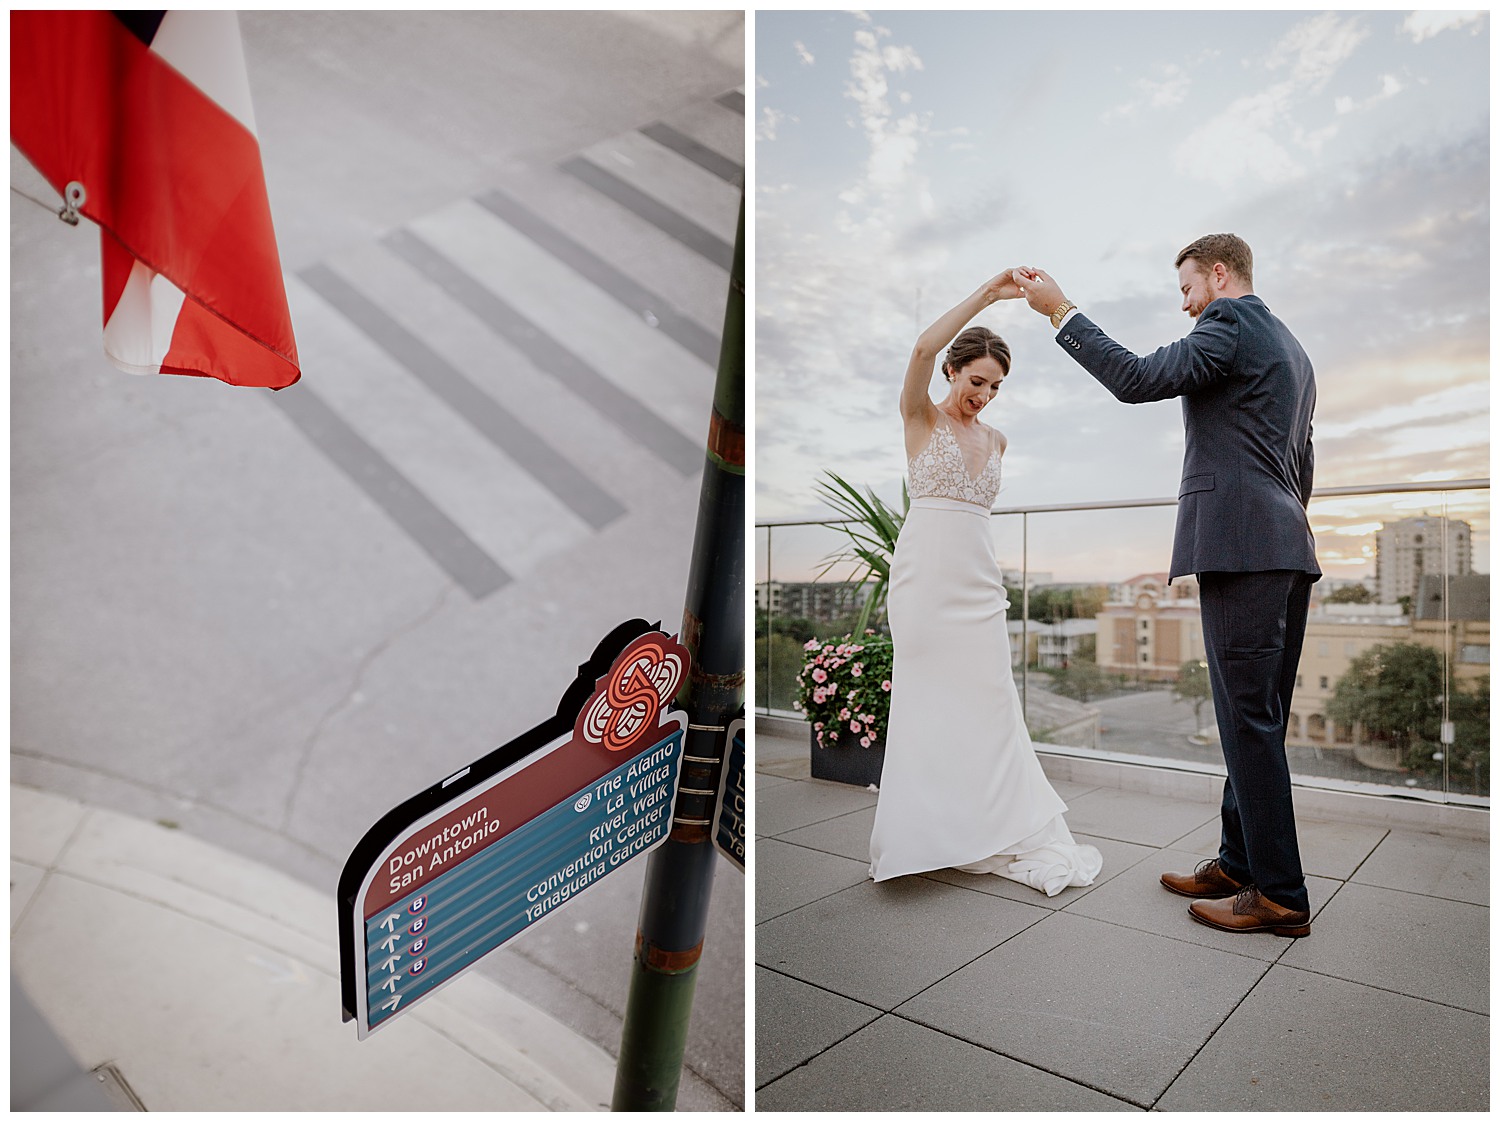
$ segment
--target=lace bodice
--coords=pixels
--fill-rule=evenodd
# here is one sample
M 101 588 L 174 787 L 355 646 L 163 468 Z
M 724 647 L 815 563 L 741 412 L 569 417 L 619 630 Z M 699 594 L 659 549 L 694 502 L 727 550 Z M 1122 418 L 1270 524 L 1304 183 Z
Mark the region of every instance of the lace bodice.
M 911 498 L 936 497 L 972 503 L 988 508 L 992 506 L 1001 484 L 1001 456 L 998 449 L 993 446 L 978 477 L 970 478 L 961 449 L 947 419 L 940 413 L 927 446 L 909 462 L 909 494 Z

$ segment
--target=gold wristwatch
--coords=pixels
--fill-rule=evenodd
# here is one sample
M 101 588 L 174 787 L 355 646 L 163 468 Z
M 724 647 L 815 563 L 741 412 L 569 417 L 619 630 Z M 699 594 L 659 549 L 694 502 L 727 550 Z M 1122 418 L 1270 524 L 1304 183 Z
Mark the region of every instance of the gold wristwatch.
M 1054 329 L 1060 329 L 1062 319 L 1069 311 L 1075 309 L 1076 305 L 1066 300 L 1057 307 L 1049 317 Z

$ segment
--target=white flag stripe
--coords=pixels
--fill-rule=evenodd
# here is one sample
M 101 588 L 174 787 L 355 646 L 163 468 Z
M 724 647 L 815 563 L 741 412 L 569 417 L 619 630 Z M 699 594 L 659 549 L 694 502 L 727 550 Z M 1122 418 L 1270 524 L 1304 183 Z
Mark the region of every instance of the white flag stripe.
M 547 557 L 591 537 L 593 530 L 514 462 L 427 391 L 404 368 L 295 277 L 289 277 L 288 295 L 299 326 L 299 345 L 306 369 L 317 372 L 316 390 L 343 419 L 501 566 L 516 577 L 537 568 Z
M 629 395 L 695 441 L 705 437 L 714 371 L 689 352 L 485 209 L 466 200 L 412 224 L 412 229 L 475 279 Z
M 204 11 L 170 10 L 165 15 L 152 41 L 151 49 L 252 133 L 256 132 L 251 96 L 237 16 L 233 10 Z
M 184 293 L 164 277 L 154 272 L 136 259 L 123 292 L 104 327 L 103 338 L 105 353 L 116 366 L 129 374 L 157 374 L 170 346 L 177 319 L 185 298 Z
M 598 166 L 729 243 L 733 244 L 741 196 L 740 190 L 679 154 L 636 131 L 594 144 L 581 154 Z
M 363 295 L 381 307 L 397 325 L 421 337 L 426 345 L 506 410 L 515 415 L 555 451 L 582 471 L 592 482 L 627 508 L 636 505 L 641 486 L 660 488 L 681 477 L 602 414 L 593 403 L 497 335 L 420 272 L 382 245 L 371 245 L 341 256 L 332 263 L 344 277 L 358 277 Z M 467 430 L 470 426 L 439 401 L 438 406 Z

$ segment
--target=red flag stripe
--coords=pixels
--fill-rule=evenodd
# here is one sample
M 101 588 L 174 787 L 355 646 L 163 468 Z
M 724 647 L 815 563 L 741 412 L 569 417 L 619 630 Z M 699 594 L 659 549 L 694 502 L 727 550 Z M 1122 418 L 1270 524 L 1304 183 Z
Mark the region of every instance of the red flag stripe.
M 215 369 L 210 361 L 168 355 L 165 365 L 246 384 L 283 386 L 297 380 L 297 359 L 256 138 L 241 124 L 146 47 L 108 13 L 82 11 L 12 12 L 12 139 L 60 193 L 71 180 L 82 182 L 88 194 L 81 211 L 110 233 L 139 260 L 168 279 L 211 316 L 189 330 L 195 340 L 220 319 L 275 356 L 251 353 L 252 365 L 241 372 Z M 239 353 L 235 343 L 220 343 L 214 353 Z

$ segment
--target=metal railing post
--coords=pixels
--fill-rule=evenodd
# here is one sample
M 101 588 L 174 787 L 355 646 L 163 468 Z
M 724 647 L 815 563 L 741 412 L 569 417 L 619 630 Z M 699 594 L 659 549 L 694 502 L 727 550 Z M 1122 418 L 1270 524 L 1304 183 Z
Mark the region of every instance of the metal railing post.
M 773 656 L 774 612 L 772 585 L 772 528 L 767 525 L 767 566 L 766 573 L 767 606 L 766 691 L 766 709 L 768 713 L 774 708 L 773 703 L 774 683 L 772 663 Z
M 1022 619 L 1021 640 L 1022 652 L 1021 701 L 1024 721 L 1027 715 L 1028 656 L 1029 592 L 1029 532 L 1028 513 L 1023 511 L 1022 594 Z

